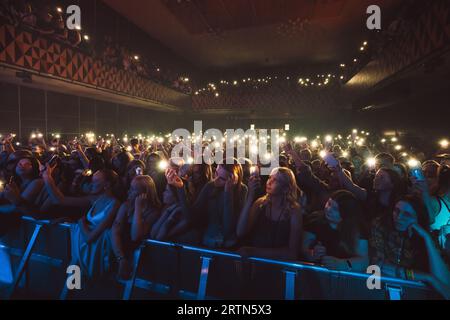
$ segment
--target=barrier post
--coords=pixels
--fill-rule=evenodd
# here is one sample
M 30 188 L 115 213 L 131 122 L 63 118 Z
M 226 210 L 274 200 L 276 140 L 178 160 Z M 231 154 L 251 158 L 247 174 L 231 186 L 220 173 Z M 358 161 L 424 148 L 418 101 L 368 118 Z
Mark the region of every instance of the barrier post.
M 389 300 L 401 300 L 402 292 L 402 288 L 400 287 L 394 286 L 387 284 L 386 283 L 386 288 L 388 295 Z
M 12 285 L 8 291 L 7 294 L 7 299 L 11 299 L 22 277 L 24 270 L 27 268 L 30 257 L 38 236 L 41 230 L 42 226 L 42 224 L 38 223 L 36 223 L 33 233 L 24 253 L 21 259 Z
M 126 282 L 123 296 L 122 300 L 129 300 L 131 297 L 132 293 L 135 283 L 137 271 L 138 267 L 139 267 L 140 259 L 142 251 L 142 246 L 140 246 L 134 253 L 134 261 L 132 274 L 130 279 Z
M 209 269 L 211 260 L 212 260 L 212 257 L 206 256 L 201 256 L 201 267 L 199 283 L 197 295 L 197 300 L 204 300 L 206 296 L 207 285 Z
M 284 269 L 285 277 L 285 300 L 295 300 L 295 285 L 296 277 L 297 273 L 295 271 L 285 270 Z

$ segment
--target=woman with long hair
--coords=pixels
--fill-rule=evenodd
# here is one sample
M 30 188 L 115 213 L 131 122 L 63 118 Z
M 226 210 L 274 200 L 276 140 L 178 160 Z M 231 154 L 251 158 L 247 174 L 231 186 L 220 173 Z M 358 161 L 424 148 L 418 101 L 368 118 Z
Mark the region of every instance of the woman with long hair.
M 256 192 L 259 185 L 259 177 L 256 175 L 252 175 L 249 180 L 249 191 L 248 196 L 238 221 L 236 235 L 241 239 L 244 246 L 240 248 L 239 252 L 245 256 L 263 256 L 268 258 L 296 260 L 299 256 L 302 231 L 302 217 L 299 202 L 298 204 L 299 192 L 293 172 L 287 168 L 282 167 L 273 169 L 266 184 L 266 194 L 255 201 Z
M 368 242 L 361 225 L 362 209 L 358 200 L 351 192 L 344 190 L 340 190 L 333 193 L 328 200 L 323 211 L 313 213 L 305 217 L 305 232 L 303 242 L 303 250 L 305 258 L 309 261 L 320 263 L 331 269 L 361 271 L 365 270 L 368 264 Z
M 117 262 L 119 263 L 119 277 L 124 278 L 128 278 L 131 269 L 132 261 L 132 253 L 145 238 L 149 236 L 151 228 L 158 219 L 160 215 L 161 204 L 159 200 L 154 182 L 150 176 L 143 175 L 139 175 L 132 180 L 128 194 L 128 198 L 121 206 L 116 217 L 111 231 L 112 243 Z
M 396 201 L 391 214 L 386 216 L 377 218 L 373 223 L 371 230 L 370 239 L 371 263 L 381 267 L 382 274 L 393 277 L 427 282 L 447 299 L 450 299 L 450 271 L 443 259 L 440 252 L 436 246 L 433 238 L 428 231 L 429 222 L 425 207 L 421 199 L 414 196 L 409 195 L 400 198 Z

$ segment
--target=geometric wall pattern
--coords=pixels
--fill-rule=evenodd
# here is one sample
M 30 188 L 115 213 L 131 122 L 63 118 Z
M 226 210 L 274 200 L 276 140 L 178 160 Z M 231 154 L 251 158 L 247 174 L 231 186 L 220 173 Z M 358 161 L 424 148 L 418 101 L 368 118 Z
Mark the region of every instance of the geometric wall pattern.
M 46 38 L 35 32 L 8 25 L 0 25 L 0 62 L 21 67 L 41 73 L 117 92 L 131 96 L 155 101 L 173 106 L 189 108 L 191 104 L 190 96 L 151 81 L 124 70 L 105 64 L 101 60 L 96 60 L 77 49 L 61 43 L 55 40 Z

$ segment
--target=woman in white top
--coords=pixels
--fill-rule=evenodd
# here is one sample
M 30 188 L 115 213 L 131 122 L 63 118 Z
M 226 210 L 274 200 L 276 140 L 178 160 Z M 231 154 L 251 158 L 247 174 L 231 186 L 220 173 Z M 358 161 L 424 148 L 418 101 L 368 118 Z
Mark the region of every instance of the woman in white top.
M 47 164 L 46 169 L 42 175 L 45 183 L 46 188 L 54 204 L 65 206 L 74 206 L 83 208 L 90 207 L 88 213 L 79 220 L 77 224 L 72 226 L 71 237 L 72 261 L 80 266 L 82 274 L 89 279 L 103 275 L 110 267 L 109 261 L 112 256 L 111 241 L 108 231 L 111 227 L 117 213 L 120 203 L 115 197 L 113 191 L 118 181 L 118 175 L 112 170 L 100 170 L 95 173 L 92 180 L 90 194 L 83 197 L 67 197 L 62 194 L 56 186 L 52 176 L 53 168 Z

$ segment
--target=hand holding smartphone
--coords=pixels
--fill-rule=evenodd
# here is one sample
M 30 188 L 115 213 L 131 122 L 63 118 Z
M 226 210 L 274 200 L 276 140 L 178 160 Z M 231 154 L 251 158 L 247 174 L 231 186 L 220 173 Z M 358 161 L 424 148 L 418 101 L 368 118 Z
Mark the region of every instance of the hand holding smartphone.
M 338 161 L 334 156 L 332 153 L 327 153 L 323 158 L 324 161 L 329 168 L 335 168 L 339 166 L 339 162 Z

